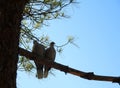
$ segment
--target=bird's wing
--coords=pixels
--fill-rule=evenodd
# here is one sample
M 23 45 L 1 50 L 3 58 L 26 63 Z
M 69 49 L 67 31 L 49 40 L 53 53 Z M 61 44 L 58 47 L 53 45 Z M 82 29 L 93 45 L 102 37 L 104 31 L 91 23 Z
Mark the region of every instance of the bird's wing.
M 46 49 L 45 52 L 45 57 L 46 59 L 50 59 L 50 50 L 51 52 L 50 48 L 50 47 Z
M 54 48 L 53 47 L 49 47 L 51 48 L 46 49 L 45 53 L 45 57 L 50 60 L 54 60 L 53 61 L 55 60 L 56 52 Z

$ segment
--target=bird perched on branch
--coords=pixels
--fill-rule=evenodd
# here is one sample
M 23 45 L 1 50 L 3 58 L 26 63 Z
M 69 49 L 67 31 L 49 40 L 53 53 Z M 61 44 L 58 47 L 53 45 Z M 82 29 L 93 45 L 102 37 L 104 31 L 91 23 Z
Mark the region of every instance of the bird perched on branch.
M 46 60 L 54 62 L 55 60 L 56 52 L 54 46 L 54 44 L 56 43 L 52 42 L 50 43 L 50 47 L 45 50 L 45 58 Z M 48 75 L 48 73 L 51 68 L 51 67 L 45 65 L 44 72 L 44 77 L 46 78 Z
M 43 59 L 43 58 L 45 54 L 45 47 L 41 44 L 40 44 L 36 41 L 34 39 L 33 44 L 32 53 L 33 53 L 40 56 L 41 58 L 38 59 Z M 43 77 L 43 65 L 37 62 L 39 61 L 35 60 L 34 60 L 36 67 L 37 72 L 36 77 L 38 77 L 38 79 L 44 78 Z

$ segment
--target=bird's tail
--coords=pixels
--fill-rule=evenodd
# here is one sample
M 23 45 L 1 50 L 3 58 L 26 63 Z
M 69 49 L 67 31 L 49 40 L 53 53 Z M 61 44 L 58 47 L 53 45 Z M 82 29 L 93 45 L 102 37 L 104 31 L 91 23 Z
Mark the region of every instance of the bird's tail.
M 44 74 L 44 78 L 47 78 L 49 73 L 49 70 L 52 68 L 45 66 Z
M 44 72 L 44 78 L 47 78 L 48 74 L 48 70 L 46 69 Z
M 39 70 L 41 69 L 37 70 L 37 72 L 36 76 L 38 79 L 42 79 L 43 77 L 43 70 Z

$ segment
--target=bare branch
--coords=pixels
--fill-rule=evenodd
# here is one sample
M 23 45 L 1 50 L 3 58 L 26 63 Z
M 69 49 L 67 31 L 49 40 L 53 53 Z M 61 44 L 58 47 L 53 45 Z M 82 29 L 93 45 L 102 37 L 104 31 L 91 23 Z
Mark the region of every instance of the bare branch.
M 25 56 L 26 57 L 31 59 L 29 60 L 37 60 L 40 64 L 47 65 L 56 69 L 62 71 L 66 73 L 68 73 L 81 77 L 85 79 L 91 80 L 106 81 L 115 83 L 119 83 L 120 85 L 120 77 L 106 76 L 96 75 L 92 72 L 86 72 L 80 71 L 75 69 L 61 64 L 56 62 L 51 62 L 44 59 L 40 60 L 42 59 L 37 59 L 42 57 L 37 55 L 36 55 L 24 49 L 20 48 L 19 49 L 19 53 L 21 56 Z

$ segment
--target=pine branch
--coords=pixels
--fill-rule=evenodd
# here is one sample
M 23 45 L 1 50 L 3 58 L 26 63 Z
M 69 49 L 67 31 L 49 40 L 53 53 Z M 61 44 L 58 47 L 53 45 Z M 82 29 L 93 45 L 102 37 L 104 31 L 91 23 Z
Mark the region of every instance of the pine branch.
M 70 67 L 60 64 L 56 62 L 51 62 L 44 59 L 40 60 L 42 59 L 38 59 L 40 57 L 41 58 L 41 56 L 36 55 L 32 53 L 31 52 L 26 50 L 22 48 L 19 48 L 19 54 L 22 56 L 24 56 L 30 59 L 31 60 L 36 60 L 41 64 L 49 66 L 58 70 L 62 71 L 66 73 L 68 73 L 81 77 L 85 79 L 91 80 L 106 81 L 115 83 L 119 83 L 120 85 L 120 77 L 116 77 L 108 76 L 95 75 L 94 72 L 86 72 L 80 71 Z

